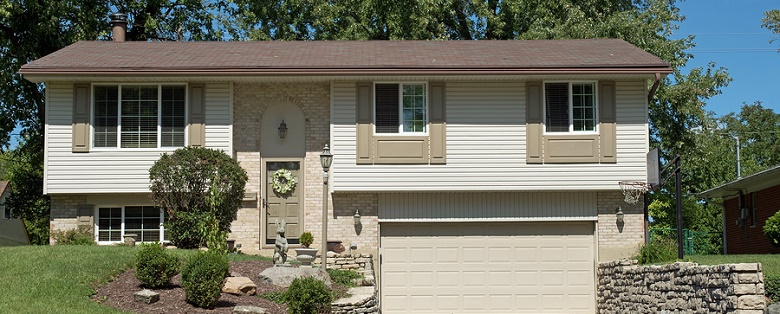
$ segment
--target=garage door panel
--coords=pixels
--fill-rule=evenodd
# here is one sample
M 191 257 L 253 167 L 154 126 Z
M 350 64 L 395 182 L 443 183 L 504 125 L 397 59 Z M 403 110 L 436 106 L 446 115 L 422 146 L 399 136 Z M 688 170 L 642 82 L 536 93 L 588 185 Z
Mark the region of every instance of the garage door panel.
M 592 222 L 571 223 L 383 223 L 381 227 L 381 289 L 383 313 L 453 313 L 584 312 L 595 313 L 594 271 L 595 267 L 594 227 Z M 388 303 L 405 302 L 401 304 Z

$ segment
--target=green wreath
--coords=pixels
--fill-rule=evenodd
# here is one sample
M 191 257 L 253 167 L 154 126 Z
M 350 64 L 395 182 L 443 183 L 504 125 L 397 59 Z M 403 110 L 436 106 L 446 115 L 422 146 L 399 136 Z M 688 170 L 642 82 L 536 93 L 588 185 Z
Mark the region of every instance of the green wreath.
M 285 169 L 282 169 L 275 171 L 272 177 L 272 187 L 275 192 L 283 195 L 288 193 L 292 191 L 296 186 L 297 182 L 290 171 Z

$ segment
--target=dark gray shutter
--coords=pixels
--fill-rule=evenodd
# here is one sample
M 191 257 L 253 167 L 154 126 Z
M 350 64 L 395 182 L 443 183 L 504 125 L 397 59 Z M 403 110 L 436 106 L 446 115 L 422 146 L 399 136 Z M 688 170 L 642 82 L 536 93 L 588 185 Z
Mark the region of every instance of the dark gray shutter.
M 358 82 L 356 85 L 357 96 L 356 125 L 356 164 L 372 164 L 373 127 L 373 115 L 372 82 Z
M 80 84 L 74 84 L 73 91 L 73 106 L 72 129 L 72 152 L 77 153 L 85 153 L 89 152 L 90 144 L 90 89 L 89 84 Z
M 205 89 L 203 84 L 190 84 L 190 97 L 188 127 L 188 145 L 195 147 L 205 147 Z
M 526 163 L 542 163 L 542 146 L 543 138 L 542 109 L 542 83 L 539 81 L 528 81 L 526 84 Z

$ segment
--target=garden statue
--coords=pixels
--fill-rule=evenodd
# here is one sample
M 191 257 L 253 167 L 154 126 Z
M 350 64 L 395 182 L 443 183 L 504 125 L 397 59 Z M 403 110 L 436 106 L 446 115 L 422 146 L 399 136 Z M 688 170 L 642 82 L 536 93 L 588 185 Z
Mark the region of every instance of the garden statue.
M 278 219 L 277 219 L 275 223 L 277 227 L 277 234 L 275 242 L 275 248 L 273 258 L 274 265 L 284 265 L 287 259 L 288 246 L 288 242 L 285 236 L 285 229 L 286 223 L 284 219 L 280 225 Z

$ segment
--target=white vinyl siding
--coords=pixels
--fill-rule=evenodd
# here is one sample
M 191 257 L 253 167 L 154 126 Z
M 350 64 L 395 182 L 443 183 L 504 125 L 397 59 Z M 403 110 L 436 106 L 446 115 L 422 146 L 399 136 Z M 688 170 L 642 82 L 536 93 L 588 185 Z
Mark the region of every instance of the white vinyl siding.
M 593 192 L 551 192 L 547 193 L 511 192 L 461 193 L 380 193 L 378 197 L 379 215 L 380 221 L 508 221 L 552 221 L 597 220 L 597 194 Z
M 332 151 L 335 155 L 333 169 L 333 191 L 455 191 L 590 190 L 618 190 L 618 181 L 646 181 L 646 155 L 648 148 L 646 85 L 645 80 L 616 81 L 617 163 L 591 164 L 526 164 L 526 124 L 525 81 L 507 82 L 446 82 L 446 103 L 447 165 L 356 165 L 355 148 L 356 127 L 355 82 L 333 82 L 333 88 Z
M 47 154 L 44 162 L 45 172 L 44 188 L 47 194 L 76 193 L 149 193 L 149 169 L 163 152 L 173 152 L 176 148 L 135 149 L 129 150 L 94 150 L 87 153 L 72 153 L 72 137 L 73 85 L 68 83 L 47 83 L 47 99 L 46 144 Z M 232 152 L 230 131 L 231 113 L 230 83 L 208 83 L 206 87 L 206 144 L 208 148 L 220 149 L 228 153 Z

